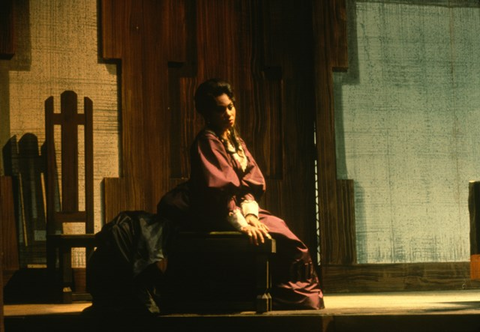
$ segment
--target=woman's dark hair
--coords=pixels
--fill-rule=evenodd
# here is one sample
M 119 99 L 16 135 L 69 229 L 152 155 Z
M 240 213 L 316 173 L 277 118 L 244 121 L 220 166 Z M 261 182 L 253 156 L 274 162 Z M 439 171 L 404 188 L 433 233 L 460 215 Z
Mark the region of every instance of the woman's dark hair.
M 225 81 L 217 79 L 209 79 L 198 86 L 195 95 L 195 107 L 197 111 L 205 117 L 209 111 L 214 110 L 217 106 L 216 100 L 215 98 L 224 94 L 228 96 L 233 103 L 235 103 L 234 91 L 230 84 Z M 236 152 L 243 157 L 244 155 L 243 149 L 238 139 L 238 135 L 234 127 L 230 132 L 230 138 L 235 147 Z M 220 138 L 220 139 L 228 151 L 228 142 Z
M 228 82 L 217 79 L 209 79 L 198 86 L 194 97 L 195 101 L 195 107 L 198 112 L 203 115 L 209 111 L 216 108 L 216 102 L 215 98 L 224 94 L 225 94 L 230 98 L 232 102 L 235 102 L 234 92 L 231 86 Z

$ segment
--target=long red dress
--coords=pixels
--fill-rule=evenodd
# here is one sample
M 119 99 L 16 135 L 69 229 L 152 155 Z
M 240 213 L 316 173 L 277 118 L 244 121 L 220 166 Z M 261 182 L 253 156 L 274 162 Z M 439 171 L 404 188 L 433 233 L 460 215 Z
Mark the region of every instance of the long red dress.
M 246 165 L 241 163 L 213 132 L 208 130 L 203 130 L 197 136 L 191 148 L 191 175 L 189 181 L 166 195 L 159 204 L 158 214 L 169 219 L 177 219 L 190 220 L 190 224 L 183 224 L 182 227 L 197 230 L 230 230 L 235 229 L 227 220 L 232 211 L 241 210 L 241 203 L 247 201 L 258 201 L 265 190 L 265 178 L 242 139 L 238 138 L 246 159 Z M 320 309 L 324 307 L 323 296 L 315 270 L 307 247 L 288 227 L 284 221 L 265 210 L 259 209 L 258 215 L 261 222 L 268 226 L 270 235 L 277 241 L 277 253 L 274 257 L 272 264 L 272 276 L 273 286 L 271 291 L 274 309 Z M 186 218 L 184 214 L 192 216 Z

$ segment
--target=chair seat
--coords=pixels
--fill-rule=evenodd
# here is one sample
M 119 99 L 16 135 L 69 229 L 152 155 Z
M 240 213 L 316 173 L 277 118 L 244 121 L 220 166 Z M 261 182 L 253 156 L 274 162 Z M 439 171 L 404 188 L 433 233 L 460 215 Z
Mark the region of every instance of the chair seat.
M 78 247 L 95 246 L 96 242 L 95 238 L 95 234 L 56 234 L 54 235 L 48 235 L 47 238 L 49 242 L 58 247 L 63 246 L 72 248 L 74 247 Z

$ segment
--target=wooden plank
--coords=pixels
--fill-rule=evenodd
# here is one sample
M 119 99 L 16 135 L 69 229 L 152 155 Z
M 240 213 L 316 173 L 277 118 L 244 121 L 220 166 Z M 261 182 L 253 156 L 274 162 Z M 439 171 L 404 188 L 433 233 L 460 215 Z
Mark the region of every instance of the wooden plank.
M 480 254 L 480 181 L 471 181 L 469 184 L 469 193 L 468 202 L 470 221 L 470 255 Z
M 108 223 L 110 221 L 121 211 L 122 211 L 127 204 L 125 195 L 120 195 L 125 192 L 124 183 L 123 185 L 124 179 L 114 178 L 104 178 L 102 182 L 102 187 L 104 196 L 103 203 L 104 223 Z
M 4 314 L 3 291 L 4 287 L 8 282 L 13 273 L 19 269 L 18 243 L 15 219 L 13 194 L 12 181 L 11 177 L 0 176 L 0 260 L 0 268 L 1 266 L 0 276 L 0 332 L 4 332 Z
M 85 165 L 85 208 L 86 216 L 85 220 L 86 224 L 85 229 L 86 233 L 94 233 L 94 166 L 93 131 L 93 103 L 88 97 L 84 97 L 84 137 L 85 151 L 84 155 Z
M 480 254 L 472 254 L 470 258 L 470 279 L 473 280 L 480 280 Z
M 3 296 L 4 282 L 3 278 L 4 268 L 3 259 L 4 255 L 3 244 L 3 229 L 2 232 L 2 236 L 0 236 L 0 249 L 1 247 L 0 256 L 0 265 L 1 269 L 0 274 L 0 286 L 1 284 L 0 293 L 0 332 L 4 332 L 4 309 Z M 0 196 L 0 198 L 0 203 L 2 200 Z
M 347 23 L 346 0 L 330 0 L 326 1 L 329 5 L 329 14 L 331 28 L 330 33 L 330 39 L 331 37 L 329 53 L 330 51 L 331 66 L 333 70 L 342 71 L 346 71 L 348 68 L 348 54 L 347 31 Z
M 101 13 L 100 12 L 101 19 L 100 23 L 101 29 L 101 56 L 105 59 L 119 59 L 122 57 L 123 47 L 122 39 L 123 33 L 123 29 L 122 22 L 127 21 L 126 12 L 126 5 L 129 1 L 119 0 L 101 0 L 99 6 Z
M 354 264 L 357 262 L 356 241 L 355 212 L 354 180 L 338 180 L 338 192 L 337 190 L 338 198 L 338 219 L 339 225 L 335 230 L 339 233 L 335 234 L 335 238 L 340 245 L 333 248 L 339 251 L 333 255 L 339 258 L 343 264 Z
M 14 33 L 14 0 L 0 0 L 0 59 L 10 59 L 15 54 Z
M 62 119 L 61 126 L 61 165 L 62 169 L 61 173 L 62 189 L 62 203 L 61 211 L 78 211 L 78 194 L 79 190 L 78 183 L 78 147 L 77 94 L 72 91 L 66 91 L 61 94 L 61 115 Z M 51 172 L 49 175 L 53 175 Z
M 19 269 L 18 243 L 14 206 L 14 200 L 12 184 L 12 177 L 0 176 L 0 219 L 2 246 L 1 245 L 3 259 L 2 270 L 3 286 L 8 282 L 13 273 Z
M 480 181 L 470 181 L 469 184 L 469 194 L 468 201 L 470 220 L 470 255 L 471 253 L 470 262 L 470 278 L 473 280 L 480 280 Z
M 96 244 L 95 234 L 63 234 L 61 235 L 57 235 L 49 236 L 48 241 L 50 241 L 52 245 L 63 250 L 72 248 L 77 247 L 83 247 L 81 248 L 90 247 L 94 247 Z
M 326 293 L 363 292 L 383 292 L 406 291 L 420 291 L 466 289 L 476 289 L 480 288 L 480 282 L 476 281 L 470 280 L 470 266 L 468 262 L 452 262 L 450 263 L 415 263 L 393 264 L 372 264 L 350 265 L 338 265 L 322 266 L 322 287 Z
M 145 203 L 141 201 L 143 199 L 142 184 L 134 182 L 134 179 L 126 177 L 127 178 L 105 178 L 102 183 L 104 194 L 104 222 L 108 222 L 118 215 L 119 212 L 129 210 L 137 210 Z
M 331 36 L 333 28 L 330 23 L 331 7 L 333 0 L 323 1 L 314 1 L 313 14 L 314 42 L 315 86 L 316 98 L 315 96 L 316 121 L 317 163 L 320 229 L 321 239 L 320 251 L 322 264 L 340 264 L 345 258 L 335 255 L 342 252 L 341 248 L 345 244 L 340 242 L 336 235 L 341 233 L 338 211 L 338 195 L 336 165 L 334 111 L 333 96 L 332 63 L 330 50 L 331 46 Z
M 46 159 L 45 161 L 46 165 L 55 165 L 53 168 L 56 169 L 55 146 L 54 141 L 54 101 L 53 97 L 49 97 L 45 102 L 45 131 Z M 46 197 L 55 197 L 55 193 L 56 187 L 55 177 L 49 174 L 48 169 L 46 172 Z M 47 199 L 47 209 L 46 213 L 47 217 L 55 215 L 55 200 L 51 199 Z M 55 223 L 54 219 L 47 222 L 47 234 L 55 234 L 59 226 Z
M 158 13 L 144 5 L 156 5 L 150 1 L 133 1 L 129 0 L 115 1 L 104 0 L 101 4 L 102 16 L 103 56 L 108 59 L 121 59 L 122 84 L 121 113 L 122 134 L 121 141 L 121 167 L 123 179 L 117 181 L 110 179 L 104 183 L 105 194 L 106 222 L 121 211 L 130 209 L 137 210 L 149 210 L 153 212 L 159 197 L 151 198 L 151 188 L 145 186 L 145 179 L 148 179 L 148 186 L 154 186 L 159 185 L 160 181 L 150 175 L 155 171 L 161 175 L 164 169 L 163 164 L 166 160 L 164 150 L 158 147 L 158 139 L 166 130 L 158 126 L 158 120 L 162 116 L 158 110 L 160 104 L 158 95 L 162 95 L 165 89 L 158 86 L 158 82 L 163 76 L 158 70 L 156 64 L 164 62 L 156 54 L 159 44 L 154 42 L 145 45 L 146 34 L 144 16 L 153 16 L 156 21 L 156 29 L 159 22 L 163 22 L 163 18 L 158 16 Z M 144 105 L 144 99 L 147 95 L 151 105 Z M 159 31 L 153 31 L 152 35 L 157 36 Z M 109 190 L 112 186 L 119 190 Z M 154 199 L 156 204 L 151 204 Z M 147 153 L 151 150 L 155 153 Z
M 56 212 L 53 214 L 54 218 L 54 220 L 56 220 L 59 222 L 80 222 L 85 223 L 86 217 L 86 212 L 82 211 L 75 211 L 71 212 Z

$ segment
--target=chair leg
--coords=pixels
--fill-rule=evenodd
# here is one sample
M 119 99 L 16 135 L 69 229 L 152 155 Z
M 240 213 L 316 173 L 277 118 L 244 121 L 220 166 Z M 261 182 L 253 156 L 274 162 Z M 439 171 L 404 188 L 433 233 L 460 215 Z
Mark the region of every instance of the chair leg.
M 72 293 L 73 275 L 71 261 L 71 248 L 69 247 L 60 246 L 59 250 L 60 260 L 60 269 L 61 277 L 60 284 L 62 288 L 62 303 L 73 303 Z
M 259 313 L 267 312 L 272 310 L 272 298 L 269 292 L 271 285 L 271 279 L 269 265 L 269 258 L 267 254 L 259 254 L 256 258 L 257 279 L 256 284 L 257 291 L 256 302 L 256 312 Z
M 48 280 L 53 281 L 55 280 L 56 262 L 56 246 L 49 241 L 47 241 L 46 250 L 47 268 L 48 276 Z
M 58 260 L 59 264 L 59 268 L 61 269 L 62 263 L 61 259 L 62 255 L 61 250 L 56 241 L 51 240 L 47 242 L 46 248 L 47 270 L 47 276 L 49 283 L 51 298 L 51 300 L 56 302 L 60 300 L 63 303 L 68 303 L 68 297 L 64 300 L 62 292 L 63 284 L 63 276 L 58 273 L 57 267 L 57 258 L 61 258 Z

